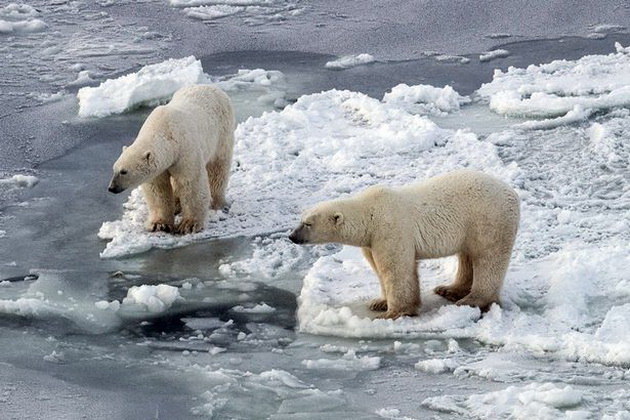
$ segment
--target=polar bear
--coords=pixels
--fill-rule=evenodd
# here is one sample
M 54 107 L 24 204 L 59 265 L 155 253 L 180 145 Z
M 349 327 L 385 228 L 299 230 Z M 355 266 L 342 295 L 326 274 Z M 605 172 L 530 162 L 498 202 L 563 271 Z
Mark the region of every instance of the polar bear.
M 109 188 L 109 192 L 116 193 L 141 185 L 149 210 L 149 215 L 146 227 L 150 231 L 174 232 L 183 234 L 197 232 L 204 228 L 209 207 L 220 210 L 225 204 L 225 193 L 230 172 L 234 142 L 235 119 L 230 100 L 222 90 L 209 85 L 191 85 L 178 90 L 167 105 L 159 106 L 152 111 L 141 128 L 135 141 L 128 147 L 124 147 L 122 153 L 113 166 L 113 175 Z M 178 212 L 182 214 L 179 224 L 175 227 L 175 216 Z
M 512 188 L 497 179 L 480 172 L 469 170 L 459 170 L 418 183 L 395 188 L 373 186 L 353 197 L 323 202 L 304 212 L 299 226 L 293 230 L 288 239 L 297 244 L 312 244 L 334 242 L 361 247 L 363 254 L 379 278 L 382 295 L 370 303 L 370 309 L 384 312 L 378 317 L 394 319 L 404 315 L 415 316 L 420 303 L 420 293 L 417 260 L 458 255 L 459 265 L 455 280 L 452 284 L 435 288 L 435 293 L 457 304 L 478 307 L 485 311 L 494 303 L 499 303 L 499 295 L 509 262 L 519 223 L 520 213 L 518 196 Z

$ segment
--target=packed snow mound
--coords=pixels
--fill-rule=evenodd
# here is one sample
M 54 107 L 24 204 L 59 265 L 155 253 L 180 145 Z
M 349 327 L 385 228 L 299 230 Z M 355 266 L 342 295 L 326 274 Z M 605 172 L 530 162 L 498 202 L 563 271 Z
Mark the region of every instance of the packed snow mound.
M 103 258 L 119 257 L 145 251 L 153 247 L 168 248 L 185 245 L 202 239 L 260 235 L 289 229 L 298 219 L 300 212 L 308 205 L 354 192 L 376 183 L 401 184 L 454 168 L 469 166 L 481 168 L 497 157 L 493 146 L 480 142 L 473 134 L 442 129 L 426 117 L 406 112 L 406 103 L 389 104 L 356 92 L 332 90 L 299 98 L 297 102 L 278 112 L 266 113 L 258 118 L 250 118 L 237 127 L 233 169 L 227 194 L 231 205 L 228 213 L 219 212 L 210 215 L 206 229 L 199 233 L 182 236 L 146 232 L 143 226 L 147 216 L 147 207 L 139 188 L 132 192 L 121 220 L 103 223 L 98 237 L 111 240 L 101 254 Z M 441 168 L 439 162 L 448 163 Z
M 553 118 L 572 115 L 581 119 L 598 110 L 630 106 L 630 51 L 616 42 L 616 52 L 608 55 L 589 55 L 574 61 L 559 60 L 537 66 L 531 65 L 525 69 L 510 67 L 506 72 L 495 70 L 492 82 L 483 85 L 477 92 L 480 97 L 488 101 L 491 109 L 500 114 L 530 118 Z
M 204 75 L 200 61 L 192 56 L 180 59 L 170 59 L 161 63 L 145 66 L 140 71 L 113 79 L 107 80 L 96 87 L 85 87 L 80 89 L 77 94 L 79 105 L 79 117 L 102 117 L 113 114 L 117 114 L 141 105 L 155 105 L 162 101 L 170 99 L 174 92 L 187 85 L 198 83 L 204 81 Z
M 441 115 L 459 110 L 461 106 L 471 102 L 469 97 L 461 95 L 448 85 L 441 88 L 428 85 L 418 85 L 410 86 L 406 84 L 400 84 L 384 95 L 383 102 L 403 107 L 410 112 L 422 114 L 432 114 Z
M 341 70 L 371 63 L 375 61 L 374 57 L 372 55 L 365 53 L 361 54 L 344 56 L 334 60 L 330 61 L 325 64 L 325 68 L 335 70 Z

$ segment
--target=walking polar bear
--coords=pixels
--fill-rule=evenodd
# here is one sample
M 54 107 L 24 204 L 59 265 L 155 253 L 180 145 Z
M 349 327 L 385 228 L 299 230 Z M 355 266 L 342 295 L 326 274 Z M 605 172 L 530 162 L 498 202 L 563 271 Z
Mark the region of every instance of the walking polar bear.
M 519 198 L 512 188 L 491 176 L 471 170 L 460 170 L 430 179 L 425 182 L 394 188 L 373 186 L 355 196 L 321 203 L 303 213 L 300 225 L 290 234 L 289 239 L 297 244 L 312 244 L 334 242 L 361 247 L 363 254 L 380 279 L 381 296 L 370 303 L 370 309 L 384 312 L 378 317 L 394 319 L 404 315 L 415 316 L 420 303 L 420 293 L 417 260 L 443 257 L 458 254 L 459 265 L 455 280 L 452 284 L 435 288 L 435 293 L 459 305 L 470 305 L 487 311 L 492 303 L 499 303 L 499 295 L 508 266 L 520 219 Z
M 161 231 L 185 234 L 199 231 L 204 228 L 209 208 L 220 209 L 225 205 L 225 192 L 229 178 L 234 142 L 235 118 L 229 98 L 224 92 L 215 87 L 207 85 L 192 85 L 178 90 L 167 105 L 155 108 L 146 120 L 133 144 L 125 148 L 113 167 L 113 177 L 109 186 L 109 192 L 116 193 L 141 185 L 149 210 L 149 216 L 146 226 L 149 231 Z M 182 212 L 179 224 L 175 227 L 175 214 Z

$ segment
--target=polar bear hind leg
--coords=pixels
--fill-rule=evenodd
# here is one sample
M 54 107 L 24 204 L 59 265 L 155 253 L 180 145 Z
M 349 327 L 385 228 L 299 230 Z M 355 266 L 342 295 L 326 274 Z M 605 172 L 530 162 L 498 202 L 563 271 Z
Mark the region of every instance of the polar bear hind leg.
M 461 253 L 457 255 L 459 262 L 458 269 L 455 280 L 451 285 L 443 286 L 439 286 L 434 289 L 434 292 L 439 295 L 452 302 L 457 302 L 469 294 L 473 283 L 473 263 L 471 258 L 467 254 Z
M 489 253 L 484 256 L 473 259 L 473 280 L 470 293 L 455 303 L 460 306 L 468 306 L 479 307 L 484 312 L 488 311 L 493 303 L 500 304 L 499 294 L 506 274 L 510 259 L 511 252 L 501 254 L 499 253 L 494 254 Z
M 218 157 L 214 160 L 209 162 L 206 166 L 208 177 L 209 187 L 211 198 L 211 209 L 216 210 L 223 209 L 226 205 L 225 193 L 227 188 L 230 174 L 233 150 L 234 135 L 230 131 L 221 142 L 223 147 Z

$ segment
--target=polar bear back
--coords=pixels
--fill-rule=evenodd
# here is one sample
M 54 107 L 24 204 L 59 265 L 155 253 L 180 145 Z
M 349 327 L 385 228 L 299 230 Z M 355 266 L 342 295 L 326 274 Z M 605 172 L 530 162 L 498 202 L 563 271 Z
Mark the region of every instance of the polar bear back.
M 511 250 L 519 223 L 519 198 L 510 186 L 491 176 L 471 170 L 460 170 L 430 179 L 428 181 L 386 190 L 391 197 L 385 200 L 385 212 L 401 217 L 396 224 L 415 232 L 415 244 L 418 258 L 436 258 L 455 254 L 463 251 L 473 255 L 479 250 L 503 248 Z
M 152 133 L 159 132 L 170 133 L 170 140 L 178 142 L 178 148 L 182 151 L 190 151 L 194 153 L 190 158 L 200 157 L 204 162 L 208 162 L 220 153 L 217 149 L 224 143 L 220 140 L 229 137 L 234 130 L 235 124 L 235 119 L 229 98 L 222 90 L 210 85 L 191 85 L 177 91 L 169 103 L 154 110 L 143 127 L 138 137 L 140 138 L 146 126 L 148 132 Z M 156 124 L 165 125 L 167 129 L 159 131 L 152 127 Z

